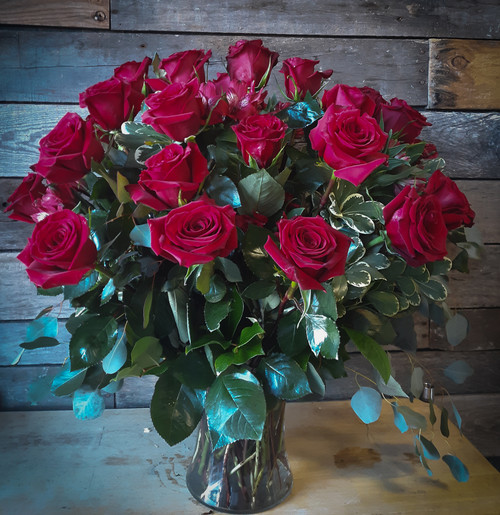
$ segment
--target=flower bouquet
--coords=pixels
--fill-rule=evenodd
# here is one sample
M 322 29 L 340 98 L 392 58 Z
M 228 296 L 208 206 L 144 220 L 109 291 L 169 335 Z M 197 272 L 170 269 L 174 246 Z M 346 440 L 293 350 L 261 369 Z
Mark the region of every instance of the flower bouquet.
M 397 402 L 396 397 L 419 397 L 426 378 L 413 355 L 411 389 L 407 394 L 391 370 L 386 344 L 412 351 L 413 314 L 417 311 L 447 320 L 456 341 L 463 337 L 463 323 L 446 306 L 448 271 L 466 271 L 468 254 L 476 246 L 465 239 L 475 217 L 465 196 L 442 171 L 444 164 L 433 145 L 418 138 L 427 120 L 400 98 L 387 101 L 375 89 L 338 84 L 325 86 L 333 71 L 316 71 L 317 61 L 295 57 L 282 61 L 282 101 L 269 97 L 266 87 L 279 57 L 259 40 L 239 41 L 228 49 L 227 71 L 208 81 L 205 74 L 211 51 L 192 50 L 120 65 L 111 79 L 91 86 L 80 95 L 80 107 L 89 109 L 87 119 L 68 112 L 40 143 L 40 159 L 9 199 L 10 218 L 36 224 L 26 247 L 18 256 L 41 295 L 63 295 L 75 310 L 65 324 L 70 334 L 69 357 L 50 387 L 55 395 L 71 395 L 77 418 L 96 418 L 104 408 L 102 392 L 116 392 L 128 376 L 158 376 L 151 404 L 151 417 L 157 431 L 171 446 L 185 439 L 200 424 L 198 444 L 188 475 L 188 488 L 202 502 L 219 510 L 261 510 L 273 505 L 288 494 L 292 483 L 283 440 L 284 402 L 325 394 L 325 380 L 347 376 L 348 345 L 358 350 L 373 366 L 373 375 L 352 397 L 353 410 L 367 425 L 379 417 L 382 399 L 392 404 L 397 429 L 414 434 L 416 453 L 430 474 L 429 460 L 440 457 L 433 443 L 421 435 L 427 419 Z M 56 318 L 48 307 L 29 327 L 24 349 L 58 345 Z M 442 456 L 458 480 L 465 480 L 468 473 L 458 457 Z M 436 422 L 432 402 L 428 419 Z

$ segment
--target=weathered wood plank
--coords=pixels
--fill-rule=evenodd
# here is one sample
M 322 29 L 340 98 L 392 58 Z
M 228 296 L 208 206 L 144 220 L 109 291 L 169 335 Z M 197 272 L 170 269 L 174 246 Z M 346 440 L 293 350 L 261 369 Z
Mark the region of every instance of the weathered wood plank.
M 467 178 L 471 179 L 484 178 L 500 178 L 500 170 L 498 166 L 500 159 L 500 114 L 493 112 L 476 113 L 454 112 L 424 111 L 423 113 L 433 126 L 424 128 L 421 137 L 435 144 L 441 157 L 446 160 L 446 173 L 455 178 Z
M 92 32 L 41 30 L 27 30 L 5 30 L 0 33 L 0 62 L 3 72 L 0 77 L 0 101 L 77 103 L 79 93 L 92 84 L 107 79 L 112 75 L 114 67 L 132 59 L 141 60 L 147 55 L 153 56 L 156 51 L 163 58 L 178 51 L 196 48 L 212 49 L 213 53 L 208 77 L 215 77 L 216 73 L 224 70 L 223 66 L 229 45 L 235 43 L 238 37 L 188 34 L 165 34 Z M 281 60 L 294 56 L 320 59 L 322 68 L 334 70 L 333 80 L 358 85 L 368 85 L 381 90 L 382 94 L 390 98 L 394 96 L 405 98 L 410 104 L 423 106 L 427 104 L 427 83 L 428 43 L 420 40 L 302 38 L 294 37 L 269 37 L 264 40 L 265 45 L 280 53 Z M 270 79 L 270 89 L 279 94 L 275 79 Z M 275 69 L 275 74 L 281 85 L 283 76 Z
M 71 27 L 97 29 L 110 29 L 109 0 L 73 0 L 69 2 L 62 0 L 46 0 L 42 2 L 34 0 L 3 0 L 0 16 L 0 24 L 64 27 Z
M 347 2 L 340 0 L 316 0 L 305 4 L 299 1 L 276 1 L 270 2 L 246 0 L 227 0 L 223 3 L 212 0 L 201 2 L 197 0 L 178 0 L 169 2 L 168 7 L 158 2 L 151 3 L 146 10 L 137 0 L 113 0 L 111 25 L 113 30 L 176 31 L 248 34 L 253 33 L 262 34 L 348 36 L 364 35 L 368 36 L 441 37 L 461 37 L 498 38 L 500 30 L 494 19 L 498 17 L 498 5 L 492 0 L 479 0 L 472 5 L 468 0 L 435 2 L 417 1 L 408 4 L 393 0 L 387 0 L 383 4 L 358 0 Z
M 500 42 L 496 41 L 453 40 L 432 39 L 430 43 L 429 82 L 429 107 L 436 109 L 500 109 L 500 89 L 498 85 L 500 74 Z
M 454 352 L 478 350 L 476 351 L 496 350 L 500 350 L 500 341 L 498 327 L 498 322 L 500 319 L 500 309 L 495 308 L 491 309 L 468 309 L 459 311 L 467 318 L 469 325 L 469 333 L 466 339 L 457 346 L 453 348 L 447 341 L 444 327 L 432 323 L 430 329 L 429 348 L 434 349 L 440 349 Z

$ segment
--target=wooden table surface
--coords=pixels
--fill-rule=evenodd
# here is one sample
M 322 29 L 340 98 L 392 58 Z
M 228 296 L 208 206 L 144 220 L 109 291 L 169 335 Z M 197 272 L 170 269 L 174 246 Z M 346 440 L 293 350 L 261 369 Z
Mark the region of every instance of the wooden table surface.
M 69 411 L 0 412 L 0 514 L 5 515 L 66 514 L 107 515 L 186 514 L 201 515 L 209 511 L 191 497 L 185 486 L 185 471 L 193 450 L 194 436 L 171 449 L 154 431 L 147 409 L 108 410 L 99 420 L 80 422 Z M 267 513 L 278 514 L 448 514 L 500 514 L 500 473 L 453 426 L 448 441 L 437 435 L 434 441 L 441 453 L 451 450 L 465 462 L 471 476 L 467 483 L 456 483 L 443 461 L 429 462 L 435 474 L 429 478 L 414 455 L 411 435 L 401 433 L 394 427 L 391 407 L 385 403 L 380 420 L 368 428 L 356 418 L 348 402 L 289 403 L 286 413 L 286 443 L 294 478 L 293 492 L 283 504 Z M 427 405 L 417 402 L 415 407 L 425 413 Z

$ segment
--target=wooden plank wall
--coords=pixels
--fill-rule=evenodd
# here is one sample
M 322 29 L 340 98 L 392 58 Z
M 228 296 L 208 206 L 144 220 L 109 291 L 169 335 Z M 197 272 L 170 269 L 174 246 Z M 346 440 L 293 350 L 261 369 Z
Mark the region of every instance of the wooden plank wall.
M 261 37 L 267 46 L 279 52 L 282 59 L 296 55 L 321 60 L 322 67 L 334 69 L 333 81 L 378 88 L 387 97 L 399 96 L 422 111 L 433 124 L 423 135 L 435 143 L 447 163 L 447 170 L 471 200 L 484 243 L 484 259 L 472 263 L 469 276 L 452 276 L 450 305 L 463 311 L 471 323 L 469 338 L 455 349 L 448 345 L 441 329 L 419 320 L 417 357 L 430 373 L 441 378 L 443 369 L 454 360 L 465 359 L 474 367 L 474 374 L 461 385 L 441 380 L 463 415 L 465 434 L 488 456 L 500 456 L 500 378 L 500 346 L 498 324 L 500 316 L 499 262 L 500 258 L 500 112 L 500 10 L 496 0 L 386 1 L 382 3 L 353 0 L 349 3 L 339 0 L 284 1 L 244 0 L 173 0 L 167 3 L 136 0 L 79 0 L 68 3 L 63 0 L 3 0 L 0 21 L 0 204 L 5 207 L 7 198 L 37 158 L 37 142 L 68 110 L 81 112 L 77 104 L 79 91 L 110 76 L 114 67 L 129 59 L 140 60 L 157 52 L 163 57 L 180 50 L 195 48 L 213 49 L 209 75 L 222 71 L 227 47 L 238 39 Z M 37 297 L 15 256 L 23 247 L 32 227 L 10 220 L 2 213 L 0 217 L 0 400 L 2 409 L 67 409 L 72 405 L 69 398 L 52 398 L 33 407 L 26 397 L 30 383 L 41 375 L 55 373 L 66 354 L 64 346 L 26 353 L 19 365 L 12 366 L 28 322 L 47 304 L 47 299 Z M 131 379 L 119 393 L 106 399 L 109 407 L 148 406 L 154 382 Z M 347 398 L 356 388 L 353 379 L 332 382 L 328 387 L 328 398 Z M 393 353 L 393 362 L 400 373 L 408 366 L 404 354 Z M 350 367 L 363 371 L 366 366 L 360 356 L 354 356 Z M 63 305 L 61 318 L 70 313 Z

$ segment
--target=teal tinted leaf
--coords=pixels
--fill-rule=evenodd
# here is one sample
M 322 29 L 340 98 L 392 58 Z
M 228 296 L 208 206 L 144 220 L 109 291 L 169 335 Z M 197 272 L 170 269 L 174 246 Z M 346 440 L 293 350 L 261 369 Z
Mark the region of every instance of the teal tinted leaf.
M 266 311 L 270 311 L 275 309 L 280 305 L 281 299 L 279 295 L 276 291 L 275 291 L 263 299 L 260 300 L 261 305 L 261 309 L 265 310 Z
M 234 347 L 229 351 L 219 355 L 215 361 L 215 367 L 218 374 L 223 372 L 232 365 L 240 365 L 245 363 L 256 356 L 264 355 L 261 340 L 255 337 L 254 339 L 245 344 Z
M 460 432 L 461 435 L 462 433 L 462 419 L 454 403 L 452 401 L 451 403 L 453 412 L 457 426 Z
M 154 426 L 160 436 L 170 445 L 174 445 L 180 442 L 190 435 L 197 426 L 201 418 L 203 410 L 201 398 L 197 395 L 195 390 L 182 384 L 171 374 L 165 373 L 160 376 L 156 384 L 154 392 L 151 402 L 151 418 Z
M 106 284 L 101 294 L 101 305 L 102 305 L 106 303 L 111 299 L 113 295 L 116 290 L 116 288 L 114 284 L 113 279 L 109 279 L 109 280 Z
M 186 343 L 189 341 L 187 311 L 188 296 L 186 292 L 183 288 L 176 288 L 167 292 L 171 309 L 178 331 L 181 342 Z
M 274 292 L 276 287 L 275 283 L 267 280 L 260 280 L 250 284 L 246 287 L 242 293 L 242 296 L 251 299 L 255 300 L 262 299 L 270 295 Z
M 384 395 L 389 396 L 398 397 L 402 397 L 407 398 L 408 396 L 404 391 L 401 386 L 394 378 L 392 375 L 389 378 L 386 385 L 377 370 L 374 370 L 376 377 L 376 382 L 378 390 Z
M 61 370 L 54 378 L 51 385 L 51 392 L 57 396 L 62 396 L 69 395 L 76 391 L 82 384 L 87 372 L 87 369 L 72 371 L 70 369 L 70 364 L 68 360 Z
M 393 410 L 394 418 L 394 423 L 401 433 L 405 433 L 409 428 L 403 416 L 399 412 L 397 408 L 398 406 L 397 402 L 392 402 L 391 405 Z
M 236 209 L 241 207 L 241 202 L 237 187 L 229 177 L 211 173 L 209 182 L 205 189 L 208 195 L 220 206 L 229 205 Z
M 419 399 L 424 389 L 423 380 L 424 370 L 420 367 L 415 367 L 412 372 L 411 377 L 411 392 L 415 398 Z
M 469 473 L 467 468 L 460 459 L 453 455 L 448 454 L 442 457 L 442 459 L 449 467 L 452 474 L 456 480 L 460 482 L 464 482 L 468 481 L 469 477 Z
M 225 299 L 216 303 L 212 303 L 206 302 L 204 310 L 205 322 L 209 331 L 214 331 L 220 329 L 220 324 L 228 315 L 230 310 L 231 304 L 231 300 Z
M 403 416 L 407 424 L 411 428 L 416 429 L 425 430 L 427 426 L 427 421 L 425 417 L 406 406 L 398 406 L 397 409 L 399 413 Z
M 340 335 L 335 321 L 330 318 L 323 315 L 306 315 L 306 334 L 309 345 L 311 349 L 316 356 L 320 355 L 328 359 L 337 359 L 338 355 L 338 351 L 340 344 Z
M 325 383 L 316 369 L 312 363 L 308 361 L 306 373 L 310 388 L 313 393 L 322 397 L 324 397 L 326 391 L 326 387 Z
M 430 279 L 429 281 L 424 283 L 417 280 L 420 292 L 436 302 L 445 300 L 447 296 L 447 290 L 445 285 L 439 281 L 434 279 Z
M 114 394 L 121 390 L 122 386 L 123 388 L 124 381 L 122 380 L 116 381 L 118 380 L 112 380 L 107 386 L 101 389 L 104 392 L 110 394 Z
M 440 430 L 442 435 L 446 437 L 450 437 L 449 436 L 448 415 L 448 413 L 447 409 L 443 407 L 441 411 L 440 426 Z
M 148 223 L 140 225 L 136 225 L 131 231 L 129 235 L 130 238 L 135 245 L 151 248 L 151 235 Z
M 48 316 L 43 316 L 36 319 L 29 323 L 26 330 L 26 334 L 25 343 L 32 342 L 41 337 L 56 338 L 58 333 L 58 325 L 57 318 L 52 317 Z
M 293 129 L 306 127 L 312 124 L 322 116 L 322 112 L 317 101 L 313 100 L 309 103 L 304 101 L 295 103 L 279 115 L 285 116 L 285 120 L 289 128 Z
M 346 328 L 346 332 L 353 342 L 363 355 L 374 367 L 380 374 L 383 380 L 387 383 L 391 375 L 391 366 L 387 354 L 379 344 L 371 337 L 365 334 L 355 330 Z
M 419 458 L 421 463 L 426 470 L 429 476 L 432 476 L 432 471 L 430 468 L 426 459 L 425 452 L 422 451 L 420 441 L 416 435 L 415 437 L 415 452 L 416 454 Z
M 264 169 L 247 176 L 238 183 L 238 188 L 244 212 L 243 214 L 250 215 L 257 212 L 265 216 L 270 217 L 283 207 L 285 196 L 284 188 Z
M 210 277 L 209 289 L 207 293 L 205 293 L 205 298 L 208 302 L 215 303 L 221 301 L 224 297 L 227 291 L 226 285 L 223 279 L 219 275 L 215 274 Z
M 444 369 L 444 374 L 451 379 L 457 384 L 463 384 L 468 377 L 472 375 L 474 371 L 470 365 L 464 360 L 456 361 Z
M 463 315 L 457 313 L 450 319 L 446 323 L 445 327 L 446 331 L 447 339 L 451 346 L 455 346 L 461 343 L 466 337 L 468 333 L 469 326 L 468 321 Z
M 262 437 L 266 413 L 266 404 L 263 390 L 255 376 L 249 370 L 219 375 L 209 390 L 205 402 L 205 410 L 212 437 L 213 448 L 215 449 L 232 442 L 243 439 L 254 439 L 259 441 Z
M 82 295 L 87 292 L 95 286 L 98 280 L 99 275 L 96 271 L 92 271 L 92 272 L 81 280 L 78 284 L 74 285 L 67 285 L 63 286 L 64 294 L 64 299 L 73 299 L 78 297 Z
M 40 375 L 36 380 L 32 381 L 28 388 L 27 397 L 30 402 L 32 406 L 37 406 L 39 402 L 44 400 L 50 395 L 51 391 L 51 386 L 53 379 L 53 374 Z
M 295 360 L 284 354 L 274 354 L 262 360 L 260 365 L 263 369 L 268 389 L 275 397 L 287 400 L 296 400 L 308 394 L 312 393 L 306 373 L 302 369 Z
M 422 445 L 423 453 L 426 458 L 432 460 L 438 460 L 440 457 L 440 453 L 432 442 L 424 437 L 425 436 L 420 435 L 419 438 Z
M 399 312 L 400 306 L 397 297 L 393 294 L 389 292 L 379 291 L 371 291 L 367 293 L 366 298 L 378 312 L 382 314 L 390 317 L 395 315 Z
M 232 261 L 230 259 L 221 257 L 217 257 L 215 260 L 215 265 L 216 269 L 220 270 L 229 282 L 241 282 L 242 280 L 241 274 L 239 269 L 237 265 Z
M 368 387 L 361 387 L 353 396 L 351 399 L 351 406 L 356 414 L 366 425 L 374 422 L 379 418 L 381 412 L 382 400 L 380 393 L 373 389 Z
M 264 228 L 253 225 L 250 225 L 244 236 L 242 244 L 242 251 L 245 262 L 250 270 L 260 279 L 269 279 L 273 277 L 274 273 L 274 262 L 263 248 L 269 236 L 272 236 L 272 232 Z
M 326 291 L 316 290 L 311 291 L 311 302 L 307 312 L 318 315 L 323 315 L 332 319 L 332 320 L 336 320 L 338 315 L 337 310 L 336 299 L 332 289 L 330 288 L 326 288 L 325 287 Z
M 100 391 L 96 390 L 78 389 L 80 390 L 75 391 L 73 397 L 73 411 L 76 418 L 80 420 L 90 420 L 98 418 L 103 412 L 105 408 L 105 403 Z
M 63 289 L 62 286 L 47 289 L 41 288 L 37 288 L 37 294 L 43 296 L 55 296 L 59 295 L 63 293 Z
M 70 340 L 70 355 L 72 370 L 82 369 L 99 363 L 112 349 L 115 343 L 117 334 L 117 322 L 112 316 L 95 316 L 83 322 L 75 331 Z
M 304 325 L 300 323 L 301 313 L 297 310 L 295 310 L 281 318 L 278 324 L 277 339 L 281 350 L 286 354 L 293 357 L 299 354 L 308 347 L 308 342 Z

